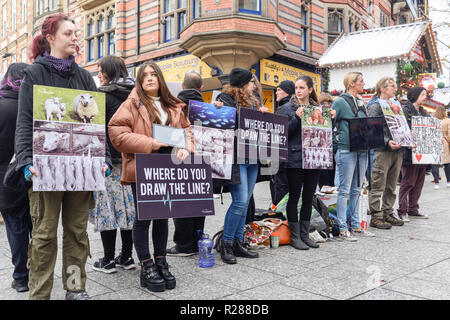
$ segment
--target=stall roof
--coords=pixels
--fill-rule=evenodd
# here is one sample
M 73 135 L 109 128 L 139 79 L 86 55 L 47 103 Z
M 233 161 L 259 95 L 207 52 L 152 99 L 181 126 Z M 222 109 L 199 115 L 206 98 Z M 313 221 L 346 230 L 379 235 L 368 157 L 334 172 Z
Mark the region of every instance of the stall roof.
M 430 52 L 433 57 L 433 61 L 440 73 L 442 69 L 437 52 L 435 40 L 430 21 L 421 21 L 415 23 L 365 30 L 343 34 L 334 41 L 318 61 L 319 67 L 329 67 L 333 65 L 340 65 L 378 61 L 382 58 L 387 58 L 391 59 L 395 58 L 404 57 L 410 53 L 419 39 L 425 34 L 427 42 L 433 46 L 434 53 Z

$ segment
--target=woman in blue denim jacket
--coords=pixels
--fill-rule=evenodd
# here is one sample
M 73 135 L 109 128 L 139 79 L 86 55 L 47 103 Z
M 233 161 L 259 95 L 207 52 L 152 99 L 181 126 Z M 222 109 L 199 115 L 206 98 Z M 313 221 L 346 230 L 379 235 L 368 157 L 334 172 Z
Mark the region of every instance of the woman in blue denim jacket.
M 347 91 L 334 101 L 332 108 L 336 111 L 335 124 L 338 128 L 337 143 L 336 163 L 339 173 L 339 190 L 337 202 L 337 214 L 339 223 L 340 237 L 345 240 L 352 241 L 358 240 L 352 234 L 365 234 L 365 231 L 361 229 L 360 225 L 359 208 L 359 202 L 362 184 L 367 166 L 367 151 L 361 151 L 350 152 L 349 129 L 348 119 L 359 117 L 367 117 L 365 107 L 363 102 L 358 96 L 363 90 L 365 85 L 362 74 L 358 72 L 349 72 L 344 79 L 344 85 Z M 352 233 L 350 233 L 347 224 L 347 201 L 349 201 L 351 225 Z

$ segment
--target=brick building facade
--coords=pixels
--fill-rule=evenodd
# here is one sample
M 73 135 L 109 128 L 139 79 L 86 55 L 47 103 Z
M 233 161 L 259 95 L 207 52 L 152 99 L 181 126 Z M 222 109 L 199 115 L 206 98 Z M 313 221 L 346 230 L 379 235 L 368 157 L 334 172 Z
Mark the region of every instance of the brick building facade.
M 316 62 L 332 42 L 342 33 L 395 24 L 400 18 L 392 15 L 393 0 L 118 0 L 35 0 L 31 1 L 15 0 L 0 0 L 1 30 L 0 53 L 1 75 L 11 62 L 25 60 L 28 55 L 32 37 L 36 35 L 43 20 L 47 15 L 57 12 L 67 12 L 75 21 L 80 30 L 80 54 L 76 61 L 95 75 L 97 71 L 97 62 L 101 57 L 112 54 L 123 57 L 132 73 L 143 61 L 154 59 L 165 63 L 165 72 L 173 76 L 175 82 L 180 81 L 177 71 L 193 68 L 202 71 L 207 90 L 221 88 L 220 75 L 225 75 L 234 67 L 249 68 L 258 75 L 264 87 L 270 91 L 283 78 L 292 78 L 303 72 L 317 75 L 317 87 L 320 92 L 320 73 L 316 66 Z

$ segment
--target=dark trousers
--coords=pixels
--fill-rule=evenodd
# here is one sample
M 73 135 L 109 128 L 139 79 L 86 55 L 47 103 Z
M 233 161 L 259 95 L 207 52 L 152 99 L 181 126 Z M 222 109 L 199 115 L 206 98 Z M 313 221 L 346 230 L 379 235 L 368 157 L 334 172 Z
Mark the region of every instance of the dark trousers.
M 402 168 L 402 179 L 399 192 L 399 202 L 398 215 L 417 214 L 419 211 L 419 206 L 418 201 L 420 197 L 424 183 L 427 166 L 421 165 L 403 165 Z
M 440 165 L 432 165 L 432 173 L 434 178 L 434 182 L 437 183 L 439 183 L 439 171 Z M 444 170 L 447 182 L 448 183 L 450 183 L 450 164 L 445 164 L 444 166 Z
M 280 167 L 279 168 L 278 172 L 274 175 L 270 181 L 270 185 L 272 201 L 273 204 L 276 205 L 279 203 L 288 192 L 288 186 L 286 168 Z
M 19 285 L 28 285 L 28 276 L 29 272 L 27 268 L 28 250 L 29 241 L 31 237 L 32 225 L 29 203 L 27 200 L 22 206 L 8 209 L 2 209 L 2 214 L 5 224 L 7 237 L 11 251 L 11 259 L 14 266 L 13 277 Z
M 200 240 L 203 233 L 205 221 L 205 216 L 201 217 L 179 218 L 173 218 L 175 227 L 174 236 L 173 240 L 175 241 L 177 251 L 184 253 L 198 252 L 198 241 Z
M 117 229 L 109 230 L 100 232 L 102 242 L 104 250 L 104 254 L 105 260 L 109 262 L 114 259 L 115 255 L 115 249 L 116 241 Z M 120 230 L 122 243 L 122 249 L 121 254 L 122 258 L 126 259 L 132 257 L 132 248 L 133 244 L 132 237 L 132 230 Z
M 310 221 L 312 210 L 312 200 L 315 193 L 320 173 L 320 170 L 306 170 L 298 168 L 288 168 L 287 173 L 289 192 L 289 199 L 287 205 L 287 214 L 288 222 L 298 222 L 298 203 L 300 196 L 300 192 L 302 195 L 302 204 L 300 214 L 300 221 Z
M 138 257 L 139 261 L 144 261 L 151 258 L 149 247 L 149 230 L 151 222 L 153 221 L 152 234 L 152 239 L 154 250 L 154 257 L 162 257 L 166 255 L 166 250 L 168 239 L 168 219 L 140 220 L 136 218 L 133 227 L 132 235 L 133 241 Z M 136 209 L 138 208 L 137 204 L 136 189 L 136 183 L 131 184 Z

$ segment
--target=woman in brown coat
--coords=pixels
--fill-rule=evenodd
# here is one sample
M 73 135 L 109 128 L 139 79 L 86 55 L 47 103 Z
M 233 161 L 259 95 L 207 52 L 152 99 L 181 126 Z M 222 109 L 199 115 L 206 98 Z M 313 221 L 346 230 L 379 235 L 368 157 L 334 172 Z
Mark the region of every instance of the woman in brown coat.
M 108 126 L 110 139 L 115 149 L 123 154 L 121 184 L 131 184 L 135 204 L 137 209 L 135 166 L 135 153 L 166 153 L 170 150 L 168 146 L 152 138 L 152 123 L 186 129 L 188 138 L 188 149 L 178 149 L 171 151 L 176 153 L 178 160 L 184 160 L 193 150 L 193 136 L 190 130 L 190 123 L 183 111 L 185 104 L 170 93 L 161 71 L 156 63 L 149 61 L 141 66 L 138 73 L 135 86 L 128 98 L 120 107 L 111 119 Z M 168 237 L 168 219 L 153 220 L 152 238 L 154 248 L 155 264 L 151 258 L 149 247 L 149 229 L 151 221 L 135 219 L 133 230 L 133 241 L 141 266 L 140 280 L 141 286 L 155 292 L 175 288 L 176 284 L 175 278 L 169 271 L 165 256 Z

